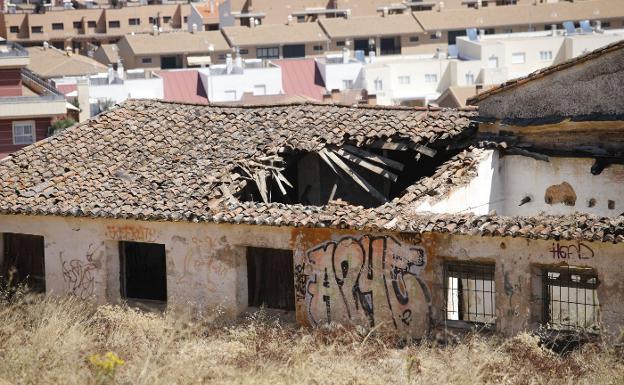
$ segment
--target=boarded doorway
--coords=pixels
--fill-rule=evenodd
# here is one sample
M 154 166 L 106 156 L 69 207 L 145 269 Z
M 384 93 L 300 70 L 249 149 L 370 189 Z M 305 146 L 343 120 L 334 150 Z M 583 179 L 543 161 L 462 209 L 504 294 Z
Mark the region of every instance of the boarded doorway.
M 121 296 L 128 299 L 162 301 L 166 301 L 167 297 L 166 272 L 166 259 L 165 246 L 162 244 L 131 242 L 120 242 L 120 248 L 121 270 Z
M 45 275 L 44 252 L 44 237 L 35 235 L 11 233 L 3 233 L 3 239 L 4 249 L 1 276 L 10 281 L 12 285 L 16 285 L 20 283 L 26 283 L 31 290 L 37 292 L 45 292 Z
M 291 250 L 283 250 L 277 249 L 248 247 L 247 252 L 248 298 L 250 307 L 258 307 L 263 306 L 270 309 L 295 310 L 294 276 L 293 267 L 293 255 Z

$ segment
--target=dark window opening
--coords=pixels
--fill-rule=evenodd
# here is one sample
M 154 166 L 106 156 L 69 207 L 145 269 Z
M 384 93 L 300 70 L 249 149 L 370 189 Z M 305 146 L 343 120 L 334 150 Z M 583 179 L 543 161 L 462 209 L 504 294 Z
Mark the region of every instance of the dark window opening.
M 182 62 L 182 58 L 179 56 L 161 56 L 161 68 L 164 69 L 172 69 L 181 68 L 183 67 Z
M 363 51 L 367 56 L 371 50 L 374 50 L 374 44 L 369 44 L 369 39 L 355 39 L 354 42 L 354 51 Z
M 88 28 L 96 28 L 96 21 L 88 21 L 87 24 Z
M 0 275 L 13 286 L 24 282 L 32 291 L 39 292 L 45 292 L 45 274 L 44 251 L 44 236 L 12 233 L 3 233 L 3 242 L 4 248 Z
M 112 20 L 108 22 L 108 27 L 111 28 L 120 28 L 120 21 L 116 21 Z
M 82 27 L 82 22 L 80 21 L 74 21 L 73 24 L 73 28 L 76 29 L 81 29 Z
M 582 330 L 592 332 L 598 332 L 599 328 L 599 304 L 597 295 L 598 277 L 594 270 L 589 268 L 567 267 L 542 269 L 543 311 L 543 321 L 549 328 L 557 330 Z
M 52 23 L 52 29 L 55 30 L 63 30 L 64 28 L 64 24 L 62 23 Z
M 43 33 L 43 27 L 41 26 L 32 26 L 31 29 L 31 33 Z
M 172 18 L 171 16 L 163 16 L 163 23 L 167 24 L 171 22 Z
M 264 47 L 262 48 L 257 48 L 256 57 L 259 59 L 278 59 L 279 57 L 279 47 Z
M 128 24 L 132 26 L 135 25 L 140 25 L 140 19 L 138 18 L 132 18 L 128 19 Z
M 380 54 L 383 55 L 401 54 L 401 49 L 400 40 L 397 36 L 392 38 L 380 38 Z
M 219 24 L 207 24 L 206 26 L 206 30 L 209 31 L 215 31 L 219 30 Z
M 167 301 L 166 266 L 166 258 L 165 247 L 163 244 L 130 242 L 120 242 L 120 250 L 121 294 L 123 298 L 144 300 Z
M 346 144 L 339 148 L 330 146 L 318 152 L 301 152 L 295 151 L 282 154 L 280 159 L 252 163 L 237 171 L 246 181 L 246 185 L 236 196 L 243 201 L 270 202 L 319 206 L 324 205 L 333 200 L 339 200 L 369 208 L 378 206 L 404 194 L 408 188 L 422 178 L 431 176 L 442 163 L 458 153 L 458 150 L 446 151 L 443 146 L 419 148 L 420 151 L 428 152 L 429 156 L 409 148 L 417 146 L 406 142 L 382 142 L 372 143 L 364 147 Z
M 464 36 L 466 36 L 466 30 L 464 29 L 462 30 L 452 30 L 448 31 L 448 43 L 449 45 L 453 45 L 457 43 L 456 42 L 457 37 Z
M 345 41 L 337 41 L 336 44 L 337 47 L 344 47 L 345 45 Z
M 248 299 L 249 307 L 258 307 L 263 306 L 267 308 L 295 311 L 294 277 L 293 255 L 291 250 L 284 250 L 265 248 L 247 247 L 247 254 Z
M 446 263 L 444 267 L 444 288 L 446 307 L 445 305 L 446 321 L 459 321 L 489 325 L 493 325 L 495 321 L 495 299 L 494 264 Z
M 283 54 L 283 58 L 298 58 L 305 57 L 305 45 L 301 44 L 299 45 L 284 45 L 282 49 Z
M 10 32 L 13 33 L 19 33 L 19 26 L 10 26 Z

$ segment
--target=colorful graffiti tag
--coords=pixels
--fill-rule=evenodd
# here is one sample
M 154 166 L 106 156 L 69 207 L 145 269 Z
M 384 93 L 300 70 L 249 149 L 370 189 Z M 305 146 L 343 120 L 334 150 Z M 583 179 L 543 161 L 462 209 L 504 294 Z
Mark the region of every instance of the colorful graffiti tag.
M 342 322 L 346 321 L 373 327 L 380 322 L 390 320 L 395 328 L 408 331 L 415 326 L 414 317 L 425 318 L 427 329 L 430 325 L 431 313 L 431 300 L 428 288 L 419 277 L 426 263 L 425 249 L 419 246 L 405 245 L 391 236 L 380 236 L 364 235 L 359 237 L 346 236 L 334 241 L 325 242 L 306 251 L 302 263 L 295 265 L 295 288 L 297 301 L 303 301 L 309 322 L 314 325 L 334 321 Z

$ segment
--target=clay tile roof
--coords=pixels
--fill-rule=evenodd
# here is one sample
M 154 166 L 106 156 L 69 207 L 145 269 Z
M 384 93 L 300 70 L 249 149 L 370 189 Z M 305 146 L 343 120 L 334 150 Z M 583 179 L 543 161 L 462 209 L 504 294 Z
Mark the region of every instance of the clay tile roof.
M 492 88 L 484 92 L 482 92 L 467 100 L 467 104 L 474 105 L 494 94 L 516 88 L 524 84 L 534 80 L 540 79 L 553 73 L 561 71 L 573 66 L 579 65 L 611 52 L 624 49 L 624 40 L 622 40 L 608 45 L 585 54 L 558 64 L 547 67 L 536 71 L 524 77 L 514 79 Z
M 374 36 L 413 34 L 423 33 L 423 30 L 412 14 L 402 14 L 398 15 L 390 15 L 386 17 L 375 16 L 353 17 L 348 19 L 340 18 L 329 18 L 321 19 L 320 23 L 323 28 L 331 38 L 369 37 Z
M 132 52 L 133 55 L 166 54 L 184 53 L 188 54 L 207 53 L 209 45 L 212 44 L 217 52 L 229 50 L 229 46 L 220 31 L 201 31 L 193 33 L 182 31 L 172 32 L 161 33 L 157 35 L 149 34 L 142 34 L 126 35 L 121 39 L 125 39 Z
M 347 142 L 357 145 L 389 137 L 398 137 L 422 144 L 431 143 L 440 138 L 453 138 L 465 132 L 475 114 L 475 110 L 454 110 L 395 107 L 349 107 L 308 103 L 272 106 L 236 107 L 173 103 L 153 100 L 129 100 L 123 104 L 54 136 L 22 149 L 0 163 L 0 171 L 5 177 L 0 182 L 0 209 L 1 213 L 127 218 L 157 220 L 218 221 L 232 214 L 225 204 L 247 205 L 224 193 L 236 194 L 247 182 L 238 172 L 240 162 L 269 157 L 280 157 L 281 152 L 290 149 L 312 152 L 321 150 L 328 144 L 341 145 Z M 279 208 L 270 212 L 271 217 L 280 223 L 289 221 L 288 214 L 298 206 L 272 205 Z M 319 209 L 306 207 L 302 213 Z M 263 207 L 255 202 L 252 207 Z
M 27 47 L 30 58 L 27 68 L 44 79 L 67 76 L 75 76 L 88 75 L 106 72 L 108 67 L 87 56 L 72 53 L 68 55 L 67 53 L 51 46 L 45 49 L 42 47 Z
M 264 45 L 297 44 L 316 42 L 324 42 L 328 39 L 318 23 L 313 22 L 307 23 L 294 23 L 290 25 L 280 24 L 264 24 L 250 28 L 245 26 L 223 27 L 223 33 L 232 46 L 237 46 L 241 47 L 245 46 Z

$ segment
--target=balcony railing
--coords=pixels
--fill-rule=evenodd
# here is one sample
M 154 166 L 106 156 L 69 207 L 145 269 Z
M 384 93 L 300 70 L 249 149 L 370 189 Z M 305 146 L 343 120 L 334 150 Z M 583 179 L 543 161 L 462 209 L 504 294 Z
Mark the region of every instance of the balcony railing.
M 45 96 L 50 95 L 59 96 L 64 99 L 64 95 L 61 93 L 49 83 L 42 79 L 34 73 L 26 68 L 21 69 L 22 81 L 32 87 L 40 89 Z
M 29 55 L 28 51 L 19 44 L 14 42 L 6 42 L 6 44 L 0 45 L 0 57 L 28 57 Z M 7 49 L 1 49 L 5 47 Z
M 15 104 L 32 103 L 43 102 L 47 103 L 57 101 L 61 101 L 65 99 L 63 95 L 41 95 L 39 96 L 20 96 L 4 97 L 0 97 L 0 104 Z

